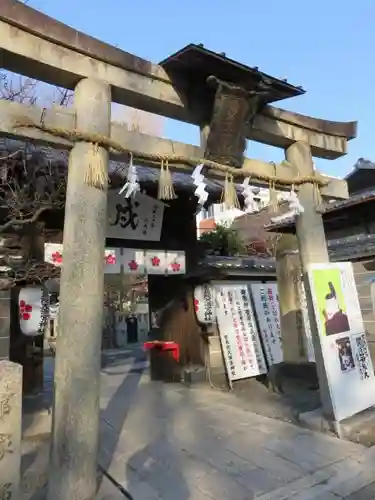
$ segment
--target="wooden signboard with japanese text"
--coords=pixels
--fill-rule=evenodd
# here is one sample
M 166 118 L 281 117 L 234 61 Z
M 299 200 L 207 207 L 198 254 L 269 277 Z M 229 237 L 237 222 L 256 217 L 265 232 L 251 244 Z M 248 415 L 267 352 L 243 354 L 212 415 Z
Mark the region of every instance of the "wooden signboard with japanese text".
M 108 221 L 106 234 L 107 238 L 130 240 L 155 241 L 160 241 L 163 222 L 164 206 L 162 202 L 144 194 L 137 193 L 135 197 L 125 198 L 113 190 L 108 191 L 108 203 L 107 207 L 108 213 Z

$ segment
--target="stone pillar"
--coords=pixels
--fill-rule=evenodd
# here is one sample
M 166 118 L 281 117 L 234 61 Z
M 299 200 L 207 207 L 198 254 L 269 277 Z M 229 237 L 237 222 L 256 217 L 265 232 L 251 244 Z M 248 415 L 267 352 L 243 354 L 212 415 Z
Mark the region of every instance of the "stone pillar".
M 0 363 L 0 499 L 18 500 L 21 496 L 20 487 L 21 445 L 22 421 L 22 366 L 18 364 L 3 359 Z
M 319 380 L 319 385 L 323 412 L 327 418 L 333 419 L 333 409 L 319 336 L 317 324 L 314 312 L 312 298 L 307 273 L 309 264 L 314 263 L 328 263 L 329 259 L 322 216 L 317 210 L 315 187 L 311 184 L 304 184 L 300 186 L 299 195 L 300 202 L 304 208 L 304 212 L 297 217 L 296 226 L 296 230 L 305 285 L 308 311 L 314 348 L 317 372 Z M 309 144 L 304 142 L 296 142 L 289 147 L 286 151 L 286 160 L 293 165 L 297 176 L 297 172 L 301 177 L 308 176 L 312 176 L 314 172 L 313 161 Z
M 64 264 L 62 268 L 60 294 L 59 332 L 57 337 L 55 371 L 55 383 L 50 470 L 48 493 L 48 500 L 91 500 L 96 495 L 96 476 L 98 449 L 101 338 L 103 319 L 104 267 L 105 238 L 107 219 L 107 186 L 101 190 L 85 184 L 85 162 L 103 162 L 108 169 L 108 151 L 100 147 L 96 155 L 92 155 L 93 144 L 84 142 L 77 142 L 70 153 L 63 242 L 64 250 Z M 75 91 L 76 128 L 83 132 L 108 136 L 110 132 L 111 91 L 108 83 L 89 79 L 79 81 Z
M 285 362 L 297 362 L 301 361 L 305 358 L 304 337 L 303 325 L 300 316 L 301 316 L 298 285 L 301 273 L 301 267 L 298 248 L 298 239 L 293 235 L 285 234 L 277 241 L 276 254 L 276 268 L 280 313 L 281 328 L 283 340 L 283 358 Z
M 10 305 L 11 307 L 10 290 L 0 290 L 0 360 L 5 359 L 9 359 L 10 351 L 10 318 L 11 312 Z

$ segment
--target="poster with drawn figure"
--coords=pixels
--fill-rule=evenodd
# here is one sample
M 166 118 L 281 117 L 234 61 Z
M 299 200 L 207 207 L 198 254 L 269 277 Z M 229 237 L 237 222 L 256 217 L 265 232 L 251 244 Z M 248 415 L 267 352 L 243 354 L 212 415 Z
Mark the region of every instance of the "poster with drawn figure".
M 44 258 L 45 262 L 47 262 L 56 266 L 57 267 L 61 267 L 63 259 L 63 246 L 62 244 L 52 243 L 45 243 L 44 246 Z
M 164 204 L 160 201 L 141 193 L 137 193 L 135 197 L 126 198 L 111 189 L 108 193 L 107 211 L 108 210 L 107 238 L 113 238 L 131 240 L 154 241 L 160 241 L 161 235 L 164 212 Z
M 339 263 L 311 264 L 308 269 L 308 273 L 314 309 L 318 327 L 319 339 L 333 405 L 335 420 L 340 421 L 375 405 L 375 379 L 371 361 L 354 278 L 352 264 L 348 262 Z
M 345 299 L 342 288 L 341 274 L 340 269 L 334 268 L 320 269 L 314 270 L 312 274 L 314 282 L 315 298 L 319 309 L 318 318 L 321 330 L 324 335 L 333 335 L 350 331 L 349 321 Z
M 228 376 L 230 382 L 259 375 L 267 372 L 264 356 L 261 348 L 259 336 L 256 325 L 249 294 L 246 284 L 234 284 L 222 282 L 214 282 L 216 315 L 220 338 Z
M 126 249 L 128 248 L 122 250 L 123 253 L 121 258 L 123 265 L 124 270 L 124 274 L 131 274 L 142 275 L 146 273 L 145 256 L 145 251 L 137 249 Z
M 168 275 L 182 274 L 186 274 L 186 259 L 184 251 L 167 251 L 166 256 L 166 264 Z
M 121 271 L 121 260 L 120 249 L 105 249 L 104 264 L 104 273 L 107 274 L 119 274 Z
M 315 313 L 320 333 L 325 336 L 334 335 L 344 333 L 352 333 L 363 330 L 363 321 L 351 263 L 335 263 L 325 265 L 324 267 L 317 265 L 310 266 L 309 277 L 312 290 Z
M 280 313 L 279 309 L 277 283 L 252 283 L 250 286 L 261 335 L 268 363 L 270 365 L 281 363 L 283 359 L 282 340 L 280 322 Z
M 145 255 L 145 265 L 147 274 L 167 275 L 167 260 L 165 251 L 157 250 L 146 250 Z

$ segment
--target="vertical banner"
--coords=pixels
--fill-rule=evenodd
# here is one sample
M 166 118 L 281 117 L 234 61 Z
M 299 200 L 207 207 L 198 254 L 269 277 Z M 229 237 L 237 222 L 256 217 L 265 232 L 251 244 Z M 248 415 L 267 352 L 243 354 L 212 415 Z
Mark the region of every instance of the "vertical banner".
M 217 321 L 228 377 L 230 382 L 259 375 L 266 373 L 267 369 L 261 345 L 248 290 L 247 285 L 243 284 L 222 282 L 223 283 L 214 283 Z
M 340 421 L 375 405 L 375 379 L 359 303 L 353 271 L 352 263 L 339 263 L 313 264 L 309 266 L 309 279 L 312 292 L 313 302 L 328 382 L 334 407 L 335 419 Z
M 313 344 L 312 339 L 312 335 L 310 321 L 308 313 L 307 304 L 306 293 L 304 283 L 302 278 L 298 283 L 298 289 L 299 305 L 302 319 L 303 337 L 304 348 L 307 358 L 309 362 L 315 362 L 315 356 Z
M 282 338 L 280 324 L 280 315 L 278 299 L 277 283 L 268 283 L 264 284 L 258 283 L 251 283 L 250 288 L 252 293 L 256 314 L 257 314 L 258 322 L 268 364 L 273 365 L 283 362 Z

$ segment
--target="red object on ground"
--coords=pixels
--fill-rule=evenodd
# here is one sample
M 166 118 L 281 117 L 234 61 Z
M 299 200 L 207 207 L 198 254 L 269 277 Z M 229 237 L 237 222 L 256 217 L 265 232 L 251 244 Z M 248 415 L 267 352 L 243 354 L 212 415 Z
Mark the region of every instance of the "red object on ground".
M 172 355 L 172 356 L 175 360 L 175 361 L 179 362 L 180 358 L 180 350 L 179 346 L 176 342 L 170 341 L 148 341 L 144 343 L 144 346 L 145 350 L 154 349 L 158 349 L 162 351 L 171 351 Z

